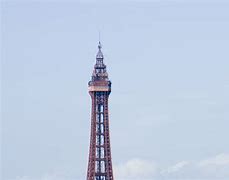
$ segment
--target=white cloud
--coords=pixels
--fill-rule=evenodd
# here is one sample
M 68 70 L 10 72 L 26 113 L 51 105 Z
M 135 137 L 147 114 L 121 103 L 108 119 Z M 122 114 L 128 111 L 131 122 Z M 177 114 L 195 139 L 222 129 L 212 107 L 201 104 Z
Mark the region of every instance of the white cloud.
M 192 180 L 201 179 L 215 180 L 222 179 L 220 180 L 229 179 L 229 154 L 223 153 L 225 154 L 221 154 L 201 160 L 197 161 L 180 161 L 174 164 L 167 167 L 163 167 L 156 166 L 153 162 L 141 159 L 133 159 L 117 166 L 115 166 L 115 175 L 116 179 L 121 180 L 130 180 L 135 179 L 133 180 L 162 179 L 188 179 Z
M 220 154 L 214 157 L 211 157 L 198 162 L 197 165 L 197 167 L 200 171 L 200 173 L 202 177 L 211 178 L 211 177 L 216 178 L 225 178 L 229 179 L 229 154 L 227 154 L 223 153 L 225 154 Z
M 187 161 L 182 161 L 175 164 L 176 165 L 171 166 L 166 169 L 161 171 L 162 174 L 167 173 L 172 173 L 177 172 L 181 170 L 183 169 L 181 168 L 183 168 L 187 165 L 191 163 Z
M 227 154 L 223 153 L 225 154 L 220 154 L 214 157 L 213 157 L 200 161 L 198 165 L 201 167 L 210 166 L 212 165 L 217 166 L 225 166 L 229 165 L 229 154 Z
M 128 179 L 145 179 L 152 178 L 155 174 L 157 170 L 155 165 L 153 162 L 141 159 L 136 158 L 128 161 L 126 163 L 120 164 L 114 167 L 114 173 L 116 178 L 119 179 L 123 179 L 127 180 Z
M 165 167 L 161 167 L 154 162 L 138 158 L 131 159 L 128 161 L 114 166 L 114 176 L 116 180 L 151 180 L 155 179 L 159 180 L 163 179 L 164 180 L 172 180 L 170 179 L 177 180 L 195 180 L 199 179 L 214 180 L 229 180 L 229 153 L 218 154 L 218 155 L 201 160 L 197 161 L 180 161 L 172 165 Z M 62 175 L 58 174 L 51 174 L 43 176 L 39 178 L 33 178 L 25 176 L 9 180 L 71 180 L 76 179 L 78 180 L 86 178 L 75 178 L 63 175 Z

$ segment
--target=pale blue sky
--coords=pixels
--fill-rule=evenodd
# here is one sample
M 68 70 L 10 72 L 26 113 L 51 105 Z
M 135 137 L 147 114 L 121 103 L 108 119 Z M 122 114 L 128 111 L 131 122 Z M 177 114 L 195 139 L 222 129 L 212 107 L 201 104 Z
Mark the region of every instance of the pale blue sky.
M 112 84 L 112 92 L 110 98 L 110 117 L 113 163 L 116 170 L 120 175 L 115 176 L 126 179 L 143 178 L 153 179 L 188 178 L 192 179 L 201 178 L 229 178 L 229 143 L 228 139 L 229 130 L 229 2 L 216 0 L 184 1 L 166 0 L 148 1 L 127 1 L 123 3 L 106 2 L 102 1 L 82 3 L 75 1 L 11 1 L 1 2 L 2 58 L 2 105 L 3 133 L 2 150 L 3 180 L 38 180 L 61 179 L 68 180 L 85 178 L 88 154 L 90 122 L 90 97 L 87 91 L 87 84 L 90 79 L 97 49 L 98 39 L 98 32 L 101 31 L 101 39 L 105 61 Z M 134 166 L 140 167 L 139 173 L 133 172 L 126 170 Z M 177 166 L 181 167 L 174 175 L 170 169 L 175 170 Z M 215 162 L 209 168 L 204 162 Z M 203 169 L 194 169 L 201 164 L 205 164 Z M 140 169 L 146 166 L 150 170 L 146 172 Z M 220 158 L 224 163 L 216 167 Z

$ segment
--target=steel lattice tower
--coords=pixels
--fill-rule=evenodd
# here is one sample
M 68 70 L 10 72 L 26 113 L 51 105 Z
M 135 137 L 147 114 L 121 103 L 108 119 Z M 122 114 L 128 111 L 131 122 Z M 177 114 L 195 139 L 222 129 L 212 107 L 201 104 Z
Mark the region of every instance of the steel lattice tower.
M 103 62 L 103 54 L 101 50 L 102 49 L 100 41 L 98 47 L 98 52 L 96 56 L 96 63 L 94 66 L 91 82 L 90 80 L 88 84 L 89 88 L 89 93 L 91 97 L 92 101 L 91 120 L 91 128 L 90 145 L 88 166 L 87 175 L 87 180 L 113 180 L 113 174 L 112 165 L 111 152 L 109 132 L 109 122 L 108 105 L 108 101 L 109 95 L 111 91 L 111 83 L 108 78 L 108 74 L 106 70 L 106 66 Z

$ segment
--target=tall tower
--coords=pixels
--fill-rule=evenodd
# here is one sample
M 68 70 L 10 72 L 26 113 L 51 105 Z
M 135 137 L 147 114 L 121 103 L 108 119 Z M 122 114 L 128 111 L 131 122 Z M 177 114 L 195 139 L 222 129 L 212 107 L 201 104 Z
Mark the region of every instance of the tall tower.
M 91 80 L 88 84 L 89 88 L 89 93 L 91 97 L 92 101 L 91 118 L 91 128 L 90 145 L 88 167 L 87 176 L 87 180 L 113 180 L 113 174 L 112 165 L 111 152 L 109 132 L 109 122 L 108 105 L 108 101 L 109 95 L 111 91 L 111 83 L 108 78 L 108 74 L 106 70 L 106 66 L 103 62 L 104 57 L 101 49 L 102 47 L 100 41 L 98 47 L 98 52 L 96 56 L 96 63 L 93 71 Z

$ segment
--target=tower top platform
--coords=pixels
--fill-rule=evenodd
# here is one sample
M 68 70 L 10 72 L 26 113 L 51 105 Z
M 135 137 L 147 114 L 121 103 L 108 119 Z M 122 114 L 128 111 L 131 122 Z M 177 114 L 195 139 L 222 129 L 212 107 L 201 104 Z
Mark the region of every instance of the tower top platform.
M 108 74 L 106 68 L 106 66 L 103 61 L 104 57 L 102 51 L 101 52 L 102 47 L 101 42 L 99 42 L 98 47 L 98 51 L 96 57 L 96 65 L 95 63 L 91 79 L 88 84 L 89 88 L 88 87 L 89 92 L 98 91 L 111 91 L 111 82 L 109 81 Z

